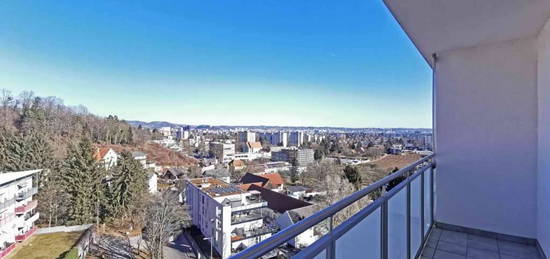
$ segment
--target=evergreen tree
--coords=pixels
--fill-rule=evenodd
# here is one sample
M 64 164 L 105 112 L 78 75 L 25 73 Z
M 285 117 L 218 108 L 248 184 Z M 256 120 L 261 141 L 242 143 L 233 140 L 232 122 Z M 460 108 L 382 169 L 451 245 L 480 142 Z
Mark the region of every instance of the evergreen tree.
M 88 138 L 84 138 L 76 145 L 70 145 L 68 155 L 64 162 L 62 170 L 62 175 L 65 188 L 69 198 L 69 210 L 68 215 L 70 223 L 81 224 L 90 223 L 99 217 L 99 210 L 97 205 L 101 204 L 103 195 L 101 191 L 104 169 L 100 168 L 93 155 L 92 144 Z
M 113 168 L 110 193 L 109 197 L 111 206 L 112 215 L 116 217 L 124 217 L 128 216 L 130 212 L 139 207 L 144 202 L 147 191 L 147 174 L 139 162 L 135 160 L 129 152 L 123 152 L 120 157 L 117 165 Z
M 36 169 L 49 169 L 54 161 L 52 149 L 45 137 L 41 133 L 32 132 L 28 135 L 23 135 L 10 132 L 6 130 L 0 130 L 0 162 L 0 171 L 16 171 Z
M 344 168 L 344 172 L 345 176 L 350 183 L 354 184 L 355 188 L 358 189 L 362 179 L 360 174 L 356 168 L 348 165 Z

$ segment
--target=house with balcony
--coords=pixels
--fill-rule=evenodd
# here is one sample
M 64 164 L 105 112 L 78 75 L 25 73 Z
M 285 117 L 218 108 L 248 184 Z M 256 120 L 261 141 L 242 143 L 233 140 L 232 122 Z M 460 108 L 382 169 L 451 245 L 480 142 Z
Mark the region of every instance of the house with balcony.
M 287 227 L 263 241 L 233 256 L 232 258 L 259 258 L 286 244 L 295 237 L 322 222 L 329 222 L 329 231 L 310 245 L 293 254 L 294 258 L 547 258 L 550 254 L 550 107 L 550 0 L 515 1 L 511 0 L 472 0 L 450 1 L 420 0 L 415 1 L 383 0 L 385 5 L 433 71 L 433 106 L 434 154 L 423 157 L 418 161 Z M 334 223 L 333 216 L 349 206 L 375 192 L 381 195 L 339 224 Z M 386 188 L 395 179 L 400 179 L 392 189 Z
M 0 258 L 7 256 L 15 247 L 16 242 L 21 242 L 25 240 L 35 233 L 36 228 L 34 224 L 39 217 L 39 213 L 36 211 L 37 201 L 32 198 L 37 192 L 37 178 L 41 170 L 28 170 L 30 171 L 10 172 L 0 173 Z

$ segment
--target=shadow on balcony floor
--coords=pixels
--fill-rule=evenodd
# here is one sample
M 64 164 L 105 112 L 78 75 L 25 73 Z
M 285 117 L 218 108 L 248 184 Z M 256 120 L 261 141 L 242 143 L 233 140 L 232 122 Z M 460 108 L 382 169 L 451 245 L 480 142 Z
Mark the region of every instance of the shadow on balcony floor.
M 435 228 L 432 233 L 422 253 L 422 259 L 486 259 L 543 259 L 535 246 L 480 236 Z

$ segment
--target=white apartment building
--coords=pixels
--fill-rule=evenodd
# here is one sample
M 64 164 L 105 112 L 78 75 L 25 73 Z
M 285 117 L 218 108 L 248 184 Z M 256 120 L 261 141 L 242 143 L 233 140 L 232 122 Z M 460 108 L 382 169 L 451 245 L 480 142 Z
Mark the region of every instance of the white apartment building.
M 231 162 L 234 158 L 235 154 L 235 144 L 230 143 L 212 142 L 209 145 L 209 149 L 212 154 L 221 162 L 223 163 L 227 163 Z
M 171 127 L 162 127 L 158 129 L 158 132 L 165 137 L 170 137 L 171 135 L 171 129 L 172 131 Z
M 35 211 L 38 202 L 32 198 L 37 192 L 37 183 L 36 179 L 41 170 L 30 170 L 27 171 L 0 173 L 0 255 L 5 256 L 14 249 L 16 242 L 24 241 L 34 233 L 36 229 L 34 222 L 39 218 L 39 213 Z
M 214 249 L 220 254 L 222 258 L 228 258 L 234 251 L 248 247 L 269 237 L 272 233 L 277 231 L 276 223 L 270 224 L 264 221 L 264 213 L 268 213 L 267 206 L 267 202 L 261 200 L 259 192 L 255 191 L 244 191 L 237 186 L 228 184 L 218 179 L 212 178 L 199 178 L 187 180 L 186 195 L 186 202 L 189 206 L 191 213 L 193 225 L 197 226 L 206 238 L 210 238 Z

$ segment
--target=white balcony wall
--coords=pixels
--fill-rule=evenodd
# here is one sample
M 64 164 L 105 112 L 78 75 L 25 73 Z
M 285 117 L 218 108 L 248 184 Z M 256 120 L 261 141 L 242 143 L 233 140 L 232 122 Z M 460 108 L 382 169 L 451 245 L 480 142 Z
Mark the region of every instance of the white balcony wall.
M 545 251 L 545 254 L 550 256 L 550 160 L 548 156 L 550 153 L 550 21 L 549 19 L 540 34 L 538 41 L 539 45 L 538 60 L 538 103 L 539 107 L 538 118 L 538 167 L 538 186 L 537 190 L 538 200 L 538 220 L 537 225 L 538 233 L 537 238 L 542 247 Z
M 435 94 L 434 107 L 438 172 L 436 182 L 437 190 L 436 220 L 445 223 L 495 232 L 531 238 L 535 238 L 537 234 L 536 216 L 537 210 L 537 63 L 536 37 L 531 37 L 438 52 L 438 59 L 435 66 Z

